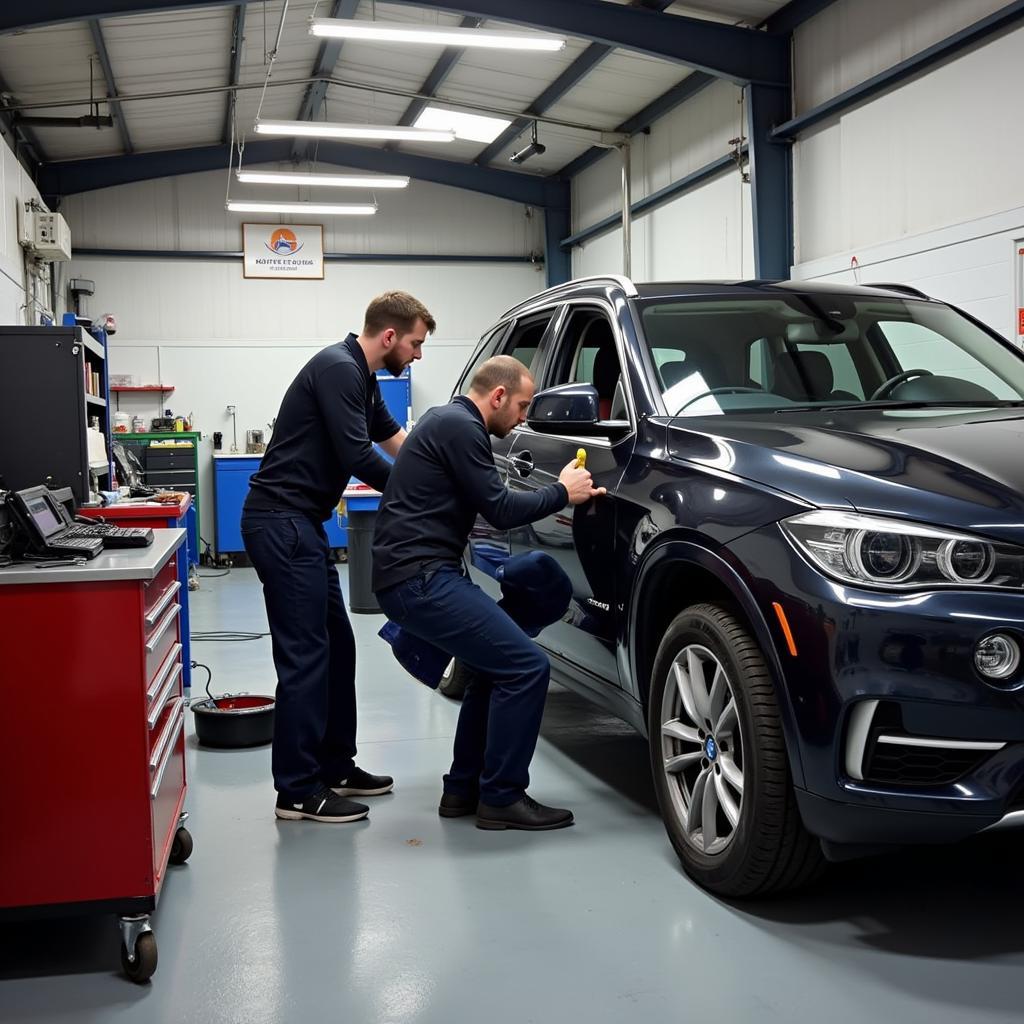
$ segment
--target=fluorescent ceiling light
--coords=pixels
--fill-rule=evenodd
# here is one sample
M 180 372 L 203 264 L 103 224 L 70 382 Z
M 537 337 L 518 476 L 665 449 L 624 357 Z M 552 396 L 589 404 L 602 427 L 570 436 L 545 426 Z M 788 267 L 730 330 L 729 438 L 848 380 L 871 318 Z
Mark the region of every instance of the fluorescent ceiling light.
M 411 127 L 300 121 L 260 120 L 254 125 L 257 134 L 330 138 L 367 139 L 385 141 L 426 141 L 449 142 L 454 140 L 456 134 L 452 131 L 427 130 Z
M 427 25 L 409 26 L 378 22 L 357 22 L 350 20 L 319 18 L 311 18 L 309 32 L 313 36 L 371 41 L 423 44 L 464 48 L 468 47 L 556 52 L 563 49 L 566 43 L 564 38 L 547 35 L 464 28 L 445 28 Z
M 415 121 L 415 127 L 427 129 L 446 129 L 454 131 L 456 138 L 485 143 L 493 142 L 511 123 L 510 119 L 466 113 L 433 106 L 426 106 Z
M 284 172 L 253 170 L 237 170 L 237 181 L 245 183 L 305 185 L 316 187 L 333 187 L 398 189 L 407 187 L 410 179 L 406 177 L 379 175 L 365 175 L 295 172 Z
M 255 213 L 272 212 L 328 215 L 373 215 L 378 211 L 374 204 L 350 204 L 285 201 L 281 202 L 271 201 L 251 201 L 227 200 L 226 209 L 231 212 L 250 212 Z

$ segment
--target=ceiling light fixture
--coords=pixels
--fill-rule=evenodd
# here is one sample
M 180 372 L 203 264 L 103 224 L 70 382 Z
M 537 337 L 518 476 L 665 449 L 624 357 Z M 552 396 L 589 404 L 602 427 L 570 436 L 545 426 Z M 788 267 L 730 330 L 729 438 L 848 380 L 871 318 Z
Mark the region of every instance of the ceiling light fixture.
M 376 175 L 333 174 L 327 173 L 263 171 L 258 170 L 237 170 L 237 180 L 242 183 L 294 185 L 298 186 L 385 189 L 399 189 L 407 187 L 410 179 L 408 177 Z
M 491 143 L 512 123 L 510 119 L 473 114 L 429 105 L 424 107 L 414 123 L 414 127 L 444 130 L 449 129 L 455 132 L 456 138 L 483 143 Z
M 318 215 L 373 215 L 378 211 L 375 204 L 349 204 L 284 201 L 243 201 L 231 199 L 226 202 L 226 209 L 231 212 L 242 213 L 292 213 Z
M 428 130 L 411 127 L 300 121 L 258 120 L 254 128 L 256 134 L 305 137 L 361 139 L 383 141 L 451 142 L 456 138 L 453 130 Z
M 566 44 L 565 38 L 547 35 L 464 28 L 444 28 L 426 25 L 412 26 L 374 22 L 368 23 L 337 19 L 311 18 L 309 32 L 312 36 L 370 41 L 422 44 L 449 47 L 503 49 L 554 52 L 562 50 Z

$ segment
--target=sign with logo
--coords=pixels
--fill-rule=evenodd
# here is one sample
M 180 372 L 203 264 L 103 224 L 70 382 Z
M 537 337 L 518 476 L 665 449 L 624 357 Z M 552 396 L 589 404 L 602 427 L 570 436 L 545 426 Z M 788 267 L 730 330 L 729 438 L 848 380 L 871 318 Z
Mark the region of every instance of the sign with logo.
M 243 266 L 245 278 L 298 279 L 324 279 L 323 241 L 323 225 L 248 224 L 243 224 Z

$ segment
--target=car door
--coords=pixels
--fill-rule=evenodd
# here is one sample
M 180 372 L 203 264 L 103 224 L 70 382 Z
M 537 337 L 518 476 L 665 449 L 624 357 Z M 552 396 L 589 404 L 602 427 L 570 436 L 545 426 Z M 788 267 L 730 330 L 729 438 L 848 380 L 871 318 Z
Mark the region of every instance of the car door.
M 543 354 L 543 343 L 558 308 L 552 307 L 545 310 L 524 315 L 497 329 L 478 350 L 459 383 L 457 394 L 468 394 L 473 377 L 478 367 L 491 355 L 504 354 L 520 359 L 531 371 L 538 366 Z M 478 515 L 469 539 L 469 557 L 471 565 L 478 571 L 473 573 L 474 581 L 496 598 L 500 597 L 500 590 L 494 578 L 495 567 L 510 556 L 510 539 L 508 530 L 498 530 Z M 503 481 L 508 479 L 508 457 L 514 438 L 510 435 L 502 439 L 491 437 L 495 465 Z
M 599 305 L 573 304 L 568 306 L 546 362 L 544 386 L 575 382 L 592 383 L 598 391 L 606 436 L 560 435 L 538 432 L 525 425 L 513 431 L 513 445 L 508 457 L 510 488 L 532 490 L 556 481 L 562 469 L 583 448 L 596 486 L 606 486 L 609 495 L 575 507 L 568 505 L 542 520 L 512 531 L 511 548 L 513 554 L 539 549 L 555 559 L 571 579 L 573 596 L 565 618 L 544 630 L 539 639 L 545 648 L 599 678 L 619 686 L 616 650 L 618 596 L 614 568 L 616 490 L 634 444 L 635 434 L 625 391 L 627 385 L 621 373 L 621 339 L 611 311 Z

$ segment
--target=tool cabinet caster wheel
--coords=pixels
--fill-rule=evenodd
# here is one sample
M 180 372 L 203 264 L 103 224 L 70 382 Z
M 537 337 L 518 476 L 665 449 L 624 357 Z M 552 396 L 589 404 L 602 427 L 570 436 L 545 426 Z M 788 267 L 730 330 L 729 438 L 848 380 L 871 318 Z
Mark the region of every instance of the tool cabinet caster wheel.
M 131 981 L 141 984 L 149 980 L 157 968 L 158 959 L 156 939 L 152 932 L 145 932 L 139 936 L 135 944 L 134 959 L 130 959 L 127 948 L 122 941 L 121 948 L 121 961 L 124 972 Z
M 184 864 L 190 856 L 193 850 L 193 839 L 190 832 L 185 827 L 179 827 L 176 832 L 171 848 L 169 856 L 170 863 L 177 865 Z

